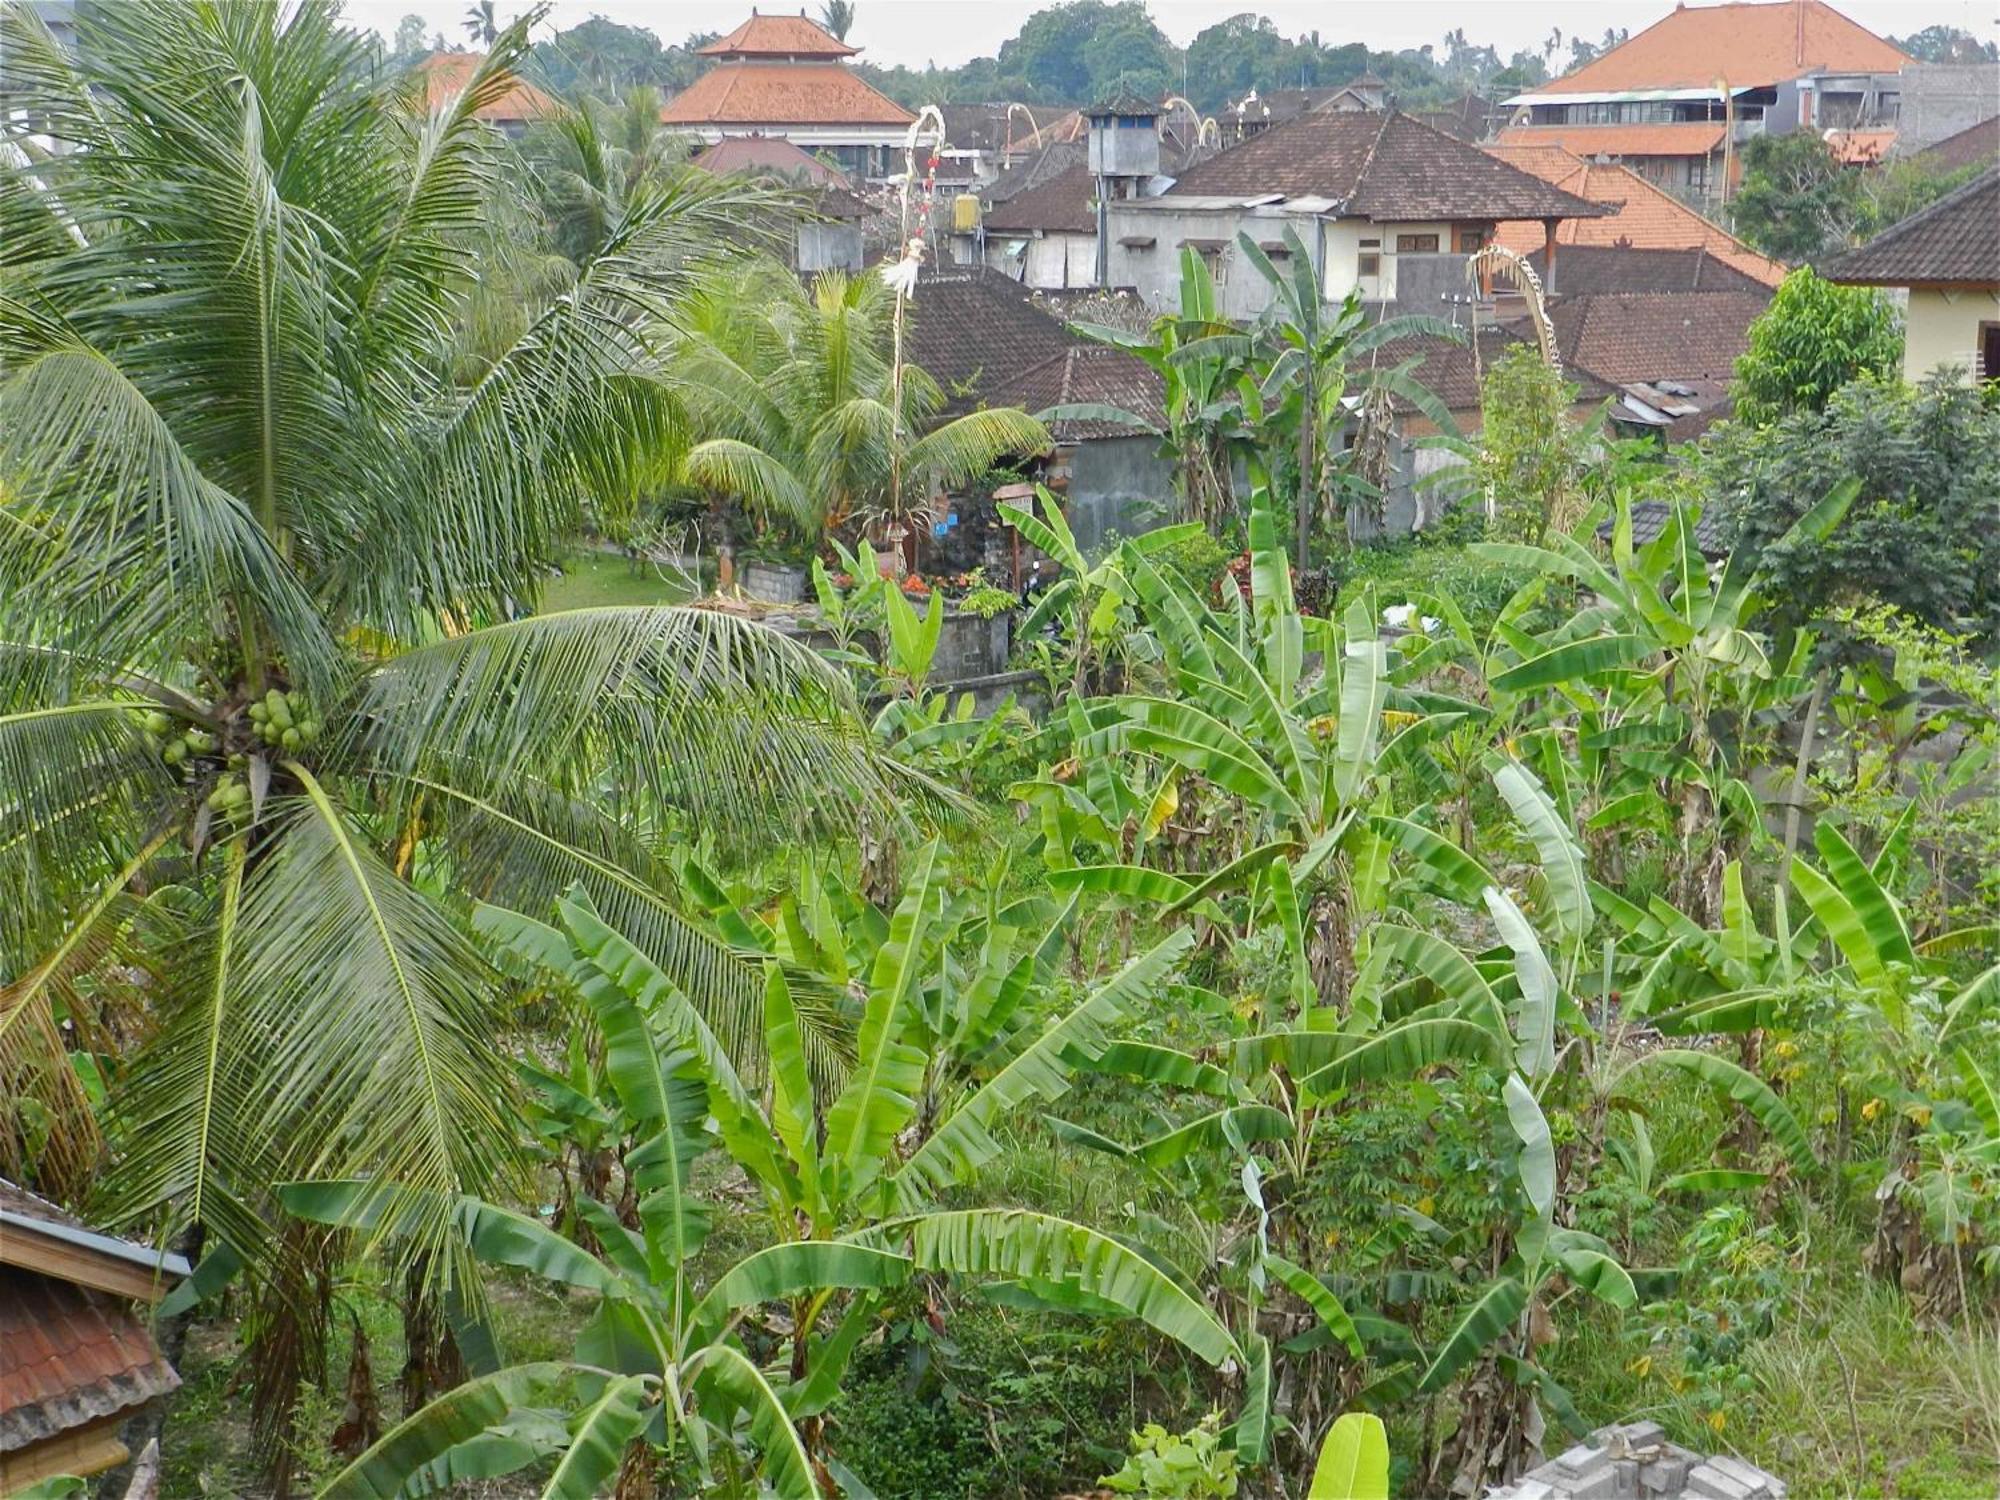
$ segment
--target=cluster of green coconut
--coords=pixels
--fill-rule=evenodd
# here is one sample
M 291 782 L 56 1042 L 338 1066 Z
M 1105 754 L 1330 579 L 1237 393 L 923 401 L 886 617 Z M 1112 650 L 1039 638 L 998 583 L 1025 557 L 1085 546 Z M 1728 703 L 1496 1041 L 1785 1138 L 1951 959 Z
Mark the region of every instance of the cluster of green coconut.
M 256 733 L 269 745 L 288 751 L 295 751 L 313 744 L 320 734 L 321 725 L 303 695 L 295 691 L 283 691 L 273 688 L 260 700 L 251 702 L 248 712 Z
M 207 800 L 207 805 L 210 809 L 231 817 L 239 817 L 247 813 L 252 805 L 251 789 L 243 776 L 232 770 L 219 777 Z
M 213 751 L 217 742 L 214 736 L 194 726 L 177 732 L 177 721 L 165 712 L 155 709 L 145 714 L 143 728 L 147 742 L 169 766 L 179 767 L 191 757 Z

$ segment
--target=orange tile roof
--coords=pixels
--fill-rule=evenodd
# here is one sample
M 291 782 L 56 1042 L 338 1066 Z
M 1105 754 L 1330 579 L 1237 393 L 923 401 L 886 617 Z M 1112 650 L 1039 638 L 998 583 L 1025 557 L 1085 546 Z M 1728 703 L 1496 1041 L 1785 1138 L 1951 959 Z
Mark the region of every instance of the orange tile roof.
M 1732 89 L 1762 87 L 1793 80 L 1819 68 L 1835 72 L 1898 72 L 1911 60 L 1900 50 L 1820 0 L 1784 0 L 1780 3 L 1679 6 L 1656 23 L 1573 72 L 1535 88 L 1533 93 L 1599 94 L 1664 89 L 1710 88 L 1722 77 Z
M 811 125 L 828 124 L 907 125 L 915 116 L 838 63 L 792 64 L 727 62 L 716 65 L 670 101 L 659 114 L 663 123 L 685 125 Z
M 417 70 L 424 80 L 427 111 L 435 113 L 463 92 L 485 60 L 484 54 L 469 52 L 445 52 L 433 54 L 419 64 Z M 480 107 L 475 113 L 477 118 L 490 121 L 531 120 L 559 113 L 561 106 L 544 92 L 524 80 L 516 78 L 506 92 L 490 104 Z
M 753 9 L 751 17 L 726 36 L 697 50 L 698 55 L 717 57 L 815 57 L 833 59 L 856 55 L 860 49 L 849 46 L 809 19 L 803 10 L 797 17 L 760 15 Z
M 688 165 L 713 174 L 748 173 L 801 180 L 817 186 L 850 187 L 846 174 L 781 137 L 754 135 L 729 136 L 693 156 Z
M 1843 164 L 1862 165 L 1879 163 L 1887 157 L 1896 141 L 1898 132 L 1892 128 L 1868 130 L 1844 130 L 1828 132 L 1827 143 L 1835 159 Z
M 1678 122 L 1646 124 L 1556 125 L 1511 126 L 1499 132 L 1497 139 L 1502 145 L 1551 145 L 1578 155 L 1675 156 L 1705 155 L 1720 148 L 1725 131 L 1723 122 Z
M 1783 280 L 1787 267 L 1760 254 L 1665 191 L 1623 166 L 1588 161 L 1560 148 L 1543 144 L 1520 145 L 1503 142 L 1484 148 L 1494 156 L 1578 196 L 1619 207 L 1619 212 L 1607 218 L 1565 220 L 1557 230 L 1558 244 L 1665 250 L 1705 249 L 1712 257 L 1773 288 Z M 1540 222 L 1517 221 L 1499 225 L 1495 236 L 1501 244 L 1525 256 L 1541 249 L 1546 241 Z

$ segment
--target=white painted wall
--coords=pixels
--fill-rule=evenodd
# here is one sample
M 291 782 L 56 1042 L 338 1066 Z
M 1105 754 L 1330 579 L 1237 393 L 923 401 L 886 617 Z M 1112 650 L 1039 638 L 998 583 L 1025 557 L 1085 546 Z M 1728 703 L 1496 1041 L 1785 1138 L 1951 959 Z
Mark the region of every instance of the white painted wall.
M 1909 292 L 1906 313 L 1904 374 L 1907 380 L 1918 382 L 1942 364 L 1957 365 L 1968 380 L 1977 358 L 1980 323 L 2000 321 L 2000 289 L 1939 291 L 1913 288 Z M 1989 376 L 2000 376 L 2000 371 L 1992 371 Z

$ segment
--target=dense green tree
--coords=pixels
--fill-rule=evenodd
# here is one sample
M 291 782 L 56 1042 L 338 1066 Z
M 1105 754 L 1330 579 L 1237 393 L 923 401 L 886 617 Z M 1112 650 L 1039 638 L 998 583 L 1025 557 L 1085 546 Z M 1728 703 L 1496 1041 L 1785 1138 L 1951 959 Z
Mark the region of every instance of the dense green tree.
M 1959 28 L 1943 24 L 1934 24 L 1906 37 L 1889 37 L 1891 43 L 1910 56 L 1924 62 L 1959 64 L 2000 63 L 2000 45 Z
M 1747 351 L 1737 360 L 1733 393 L 1737 415 L 1753 425 L 1766 425 L 1795 410 L 1821 410 L 1836 391 L 1862 375 L 1890 376 L 1901 363 L 1902 339 L 1896 315 L 1881 290 L 1843 286 L 1821 279 L 1807 266 L 1790 273 L 1767 308 L 1750 326 Z
M 1795 131 L 1784 134 L 1754 136 L 1741 151 L 1742 180 L 1731 202 L 1731 223 L 1742 237 L 1764 253 L 1792 263 L 1815 259 L 1848 247 L 1864 214 L 1862 175 L 1837 161 L 1828 145 L 1813 131 Z
M 424 21 L 421 15 L 409 14 L 401 18 L 396 27 L 390 47 L 390 58 L 396 64 L 406 66 L 419 60 L 424 54 Z
M 2000 492 L 2000 414 L 1986 407 L 1976 389 L 1939 378 L 1914 389 L 1891 377 L 1869 376 L 1844 386 L 1818 411 L 1805 406 L 1769 426 L 1726 425 L 1706 450 L 1700 466 L 1706 487 L 1768 578 L 1772 600 L 1798 619 L 1865 594 L 1895 604 L 1921 621 L 1990 638 L 2000 633 L 2000 534 L 1993 525 L 1993 497 Z M 1852 477 L 1862 486 L 1841 528 L 1811 545 L 1781 548 L 1772 544 L 1833 485 Z

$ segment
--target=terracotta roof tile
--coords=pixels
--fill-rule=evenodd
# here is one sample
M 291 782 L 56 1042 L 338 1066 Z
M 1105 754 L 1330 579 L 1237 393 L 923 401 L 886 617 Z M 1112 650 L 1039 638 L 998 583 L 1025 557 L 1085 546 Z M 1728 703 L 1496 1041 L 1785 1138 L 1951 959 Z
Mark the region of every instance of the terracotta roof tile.
M 1850 165 L 1869 165 L 1881 162 L 1889 155 L 1897 139 L 1897 131 L 1892 128 L 1843 130 L 1829 132 L 1825 140 L 1835 161 Z
M 849 46 L 808 18 L 803 11 L 797 16 L 762 15 L 753 10 L 752 16 L 726 36 L 697 50 L 699 55 L 717 57 L 814 57 L 834 59 L 856 55 L 860 49 Z
M 1820 0 L 1785 0 L 1781 3 L 1678 6 L 1659 21 L 1575 71 L 1532 89 L 1533 93 L 1598 94 L 1674 88 L 1710 88 L 1723 73 L 1733 89 L 1761 87 L 1792 80 L 1818 69 L 1836 72 L 1897 72 L 1911 60 L 1901 51 Z
M 1086 164 L 1086 146 L 1081 141 L 1054 143 L 1038 149 L 1031 155 L 1002 171 L 996 179 L 980 192 L 988 206 L 997 205 L 1047 183 L 1069 169 Z
M 426 111 L 436 113 L 463 91 L 485 59 L 484 54 L 468 52 L 445 52 L 433 54 L 418 64 L 417 71 L 424 81 Z M 476 118 L 489 121 L 534 120 L 559 113 L 561 106 L 548 95 L 528 82 L 517 78 L 509 89 L 494 102 L 477 110 Z
M 1662 189 L 1622 165 L 1593 162 L 1545 141 L 1513 145 L 1504 141 L 1485 148 L 1489 153 L 1576 195 L 1618 208 L 1613 216 L 1592 220 L 1569 220 L 1558 226 L 1557 245 L 1625 246 L 1644 250 L 1685 250 L 1698 248 L 1755 280 L 1774 287 L 1783 280 L 1787 267 L 1757 252 Z M 1539 251 L 1545 242 L 1542 224 L 1532 221 L 1516 221 L 1499 225 L 1495 239 L 1521 255 Z
M 930 374 L 947 395 L 946 414 L 956 414 L 991 402 L 991 392 L 1066 350 L 1076 341 L 1062 323 L 1035 305 L 1027 289 L 1006 276 L 981 266 L 942 269 L 920 280 L 907 312 L 906 347 L 910 359 Z
M 1549 125 L 1514 126 L 1501 130 L 1496 140 L 1503 145 L 1555 146 L 1579 156 L 1665 156 L 1704 155 L 1720 148 L 1725 131 L 1723 122 L 1690 122 L 1645 124 Z
M 914 115 L 838 63 L 787 64 L 726 61 L 710 69 L 661 109 L 661 122 L 671 125 L 777 125 L 844 124 L 907 125 Z
M 1036 230 L 1092 234 L 1096 231 L 1095 184 L 1085 163 L 1070 167 L 1037 186 L 1030 187 L 999 202 L 986 212 L 985 225 L 989 230 L 1004 231 Z
M 1620 294 L 1603 293 L 1558 299 L 1550 313 L 1564 365 L 1575 364 L 1613 383 L 1667 379 L 1729 378 L 1736 359 L 1746 349 L 1749 326 L 1768 304 L 1768 294 L 1717 291 Z
M 147 1330 L 130 1311 L 113 1299 L 50 1277 L 10 1267 L 0 1267 L 0 1453 L 15 1451 L 76 1427 L 139 1405 L 178 1386 L 179 1378 L 161 1357 Z
M 1829 280 L 1851 283 L 1896 286 L 1951 284 L 2000 286 L 2000 167 L 1996 167 L 1894 226 L 1822 269 Z
M 1165 420 L 1163 384 L 1156 373 L 1139 360 L 1121 350 L 1103 345 L 1078 343 L 989 391 L 989 402 L 996 406 L 1016 406 L 1032 414 L 1060 405 L 1098 404 L 1119 408 L 1158 428 Z M 1050 422 L 1051 435 L 1064 442 L 1140 435 L 1143 429 L 1115 421 L 1066 418 Z
M 1262 132 L 1184 171 L 1173 188 L 1173 195 L 1252 195 L 1323 196 L 1341 202 L 1343 214 L 1388 222 L 1462 218 L 1476 220 L 1600 215 L 1604 210 L 1402 113 L 1314 112 Z

